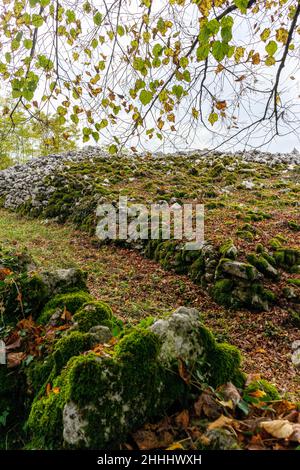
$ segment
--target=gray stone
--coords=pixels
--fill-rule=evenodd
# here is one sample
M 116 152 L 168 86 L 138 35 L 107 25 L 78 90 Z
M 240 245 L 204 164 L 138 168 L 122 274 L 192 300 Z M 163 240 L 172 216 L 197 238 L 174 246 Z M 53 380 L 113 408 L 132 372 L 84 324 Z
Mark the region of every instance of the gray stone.
M 165 319 L 160 319 L 153 324 L 150 329 L 160 337 L 162 344 L 159 358 L 162 363 L 169 367 L 174 360 L 174 358 L 180 358 L 184 361 L 191 362 L 195 361 L 197 357 L 203 354 L 203 346 L 199 340 L 198 330 L 200 317 L 198 310 L 191 308 L 179 307 L 172 315 Z
M 292 362 L 295 368 L 300 369 L 300 348 L 299 348 L 295 350 L 292 355 Z
M 60 269 L 53 271 L 48 271 L 41 273 L 41 278 L 48 288 L 50 292 L 54 295 L 72 288 L 83 288 L 86 282 L 87 274 L 81 270 L 76 268 L 70 268 L 68 269 Z
M 292 343 L 291 348 L 292 346 L 292 350 L 295 350 L 300 349 L 300 340 L 296 340 Z
M 101 325 L 95 325 L 97 326 L 93 326 L 89 331 L 93 336 L 93 337 L 95 340 L 96 344 L 99 343 L 105 343 L 109 342 L 112 337 L 112 334 L 109 328 L 105 326 Z
M 262 276 L 255 267 L 249 264 L 237 261 L 226 260 L 222 260 L 219 269 L 218 267 L 218 272 L 220 275 L 220 272 L 228 274 L 233 277 L 236 278 L 244 279 L 249 281 L 258 280 L 262 279 Z

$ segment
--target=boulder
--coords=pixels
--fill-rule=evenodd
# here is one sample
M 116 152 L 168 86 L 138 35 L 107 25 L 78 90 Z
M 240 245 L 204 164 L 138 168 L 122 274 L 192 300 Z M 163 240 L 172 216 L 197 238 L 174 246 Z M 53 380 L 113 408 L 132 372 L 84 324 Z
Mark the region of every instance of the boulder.
M 232 260 L 224 258 L 222 258 L 218 266 L 216 273 L 216 278 L 227 277 L 229 276 L 233 278 L 244 279 L 244 280 L 253 281 L 262 279 L 262 275 L 258 271 L 253 265 L 246 263 Z
M 54 271 L 46 271 L 41 273 L 41 277 L 44 283 L 48 288 L 48 289 L 53 295 L 65 292 L 69 290 L 76 289 L 86 289 L 86 283 L 87 275 L 88 274 L 77 268 L 71 268 L 67 269 L 58 269 Z
M 91 352 L 73 356 L 53 382 L 53 390 L 59 390 L 59 393 L 51 393 L 34 402 L 28 421 L 28 427 L 31 433 L 33 447 L 50 449 L 64 447 L 98 449 L 113 449 L 118 447 L 128 434 L 149 420 L 159 417 L 170 409 L 176 402 L 186 402 L 191 391 L 190 378 L 195 377 L 197 381 L 217 386 L 228 381 L 241 385 L 244 379 L 239 369 L 241 359 L 237 349 L 225 343 L 220 344 L 216 342 L 212 334 L 202 325 L 198 311 L 194 309 L 180 308 L 169 317 L 158 320 L 149 328 L 137 328 L 129 330 L 112 350 L 111 347 L 101 355 Z M 72 348 L 74 352 L 74 340 L 79 341 L 81 349 L 95 332 L 86 333 L 72 332 Z M 70 352 L 70 340 L 60 339 L 64 346 L 65 354 Z M 179 365 L 186 371 L 186 377 L 181 377 L 178 369 Z

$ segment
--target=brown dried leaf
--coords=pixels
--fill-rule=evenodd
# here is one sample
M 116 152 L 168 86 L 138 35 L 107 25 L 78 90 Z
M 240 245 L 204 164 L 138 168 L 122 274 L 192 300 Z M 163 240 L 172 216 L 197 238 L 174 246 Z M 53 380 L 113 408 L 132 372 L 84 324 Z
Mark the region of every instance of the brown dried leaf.
M 220 391 L 222 395 L 227 402 L 230 400 L 235 407 L 239 402 L 241 400 L 241 396 L 236 387 L 230 382 L 228 382 L 220 388 Z
M 188 410 L 184 410 L 176 416 L 175 421 L 177 425 L 178 426 L 184 429 L 185 429 L 188 427 L 189 423 L 189 419 L 190 419 Z
M 23 352 L 19 352 L 13 353 L 13 352 L 7 354 L 7 367 L 10 368 L 14 368 L 20 365 L 25 358 L 26 356 L 27 355 Z
M 179 374 L 183 381 L 187 384 L 191 383 L 190 382 L 190 375 L 186 366 L 184 362 L 180 359 L 178 361 L 178 368 Z
M 230 426 L 232 425 L 234 421 L 233 418 L 229 418 L 223 415 L 221 415 L 218 419 L 213 422 L 209 424 L 207 429 L 210 430 Z
M 290 437 L 292 435 L 293 431 L 293 425 L 287 420 L 273 420 L 271 421 L 264 421 L 260 423 L 260 427 L 274 437 L 278 438 L 279 439 L 286 439 Z
M 216 420 L 222 413 L 222 409 L 221 408 L 214 398 L 209 390 L 203 392 L 195 403 L 194 408 L 196 416 L 200 417 L 203 412 L 208 419 L 212 420 Z
M 173 436 L 169 431 L 164 431 L 158 435 L 153 431 L 146 429 L 141 429 L 136 432 L 132 435 L 137 445 L 140 450 L 149 450 L 158 448 L 162 448 L 169 447 L 173 442 Z

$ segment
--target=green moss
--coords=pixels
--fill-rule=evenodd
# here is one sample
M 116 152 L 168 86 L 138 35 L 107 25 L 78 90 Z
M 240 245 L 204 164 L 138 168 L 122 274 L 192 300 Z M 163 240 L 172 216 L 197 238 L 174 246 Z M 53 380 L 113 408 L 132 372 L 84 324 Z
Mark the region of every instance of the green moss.
M 116 357 L 126 362 L 129 361 L 135 361 L 141 362 L 154 360 L 157 356 L 160 349 L 160 344 L 157 335 L 149 330 L 140 328 L 137 329 L 120 340 L 115 349 Z
M 224 170 L 225 169 L 223 164 L 219 162 L 218 162 L 214 164 L 209 173 L 211 177 L 215 178 L 216 177 L 220 176 Z
M 38 314 L 45 304 L 49 297 L 48 288 L 40 277 L 36 274 L 29 274 L 26 272 L 21 272 L 21 273 L 14 275 L 12 279 L 6 284 L 5 284 L 2 292 L 0 287 L 0 299 L 2 296 L 3 303 L 5 307 L 5 318 L 6 322 L 15 322 L 21 317 L 30 315 L 35 319 Z
M 288 226 L 291 230 L 296 231 L 300 231 L 300 224 L 293 220 L 289 221 L 288 222 Z
M 88 332 L 93 326 L 100 325 L 108 326 L 112 329 L 116 327 L 122 328 L 122 322 L 113 316 L 111 308 L 105 303 L 101 301 L 95 301 L 84 304 L 83 307 L 74 315 L 73 319 L 78 325 L 80 331 Z
M 81 418 L 87 422 L 82 440 L 76 447 L 86 447 L 93 449 L 114 449 L 124 439 L 127 432 L 141 425 L 146 421 L 153 419 L 168 411 L 171 406 L 178 401 L 184 402 L 189 397 L 187 384 L 178 376 L 178 363 L 173 371 L 162 368 L 157 359 L 160 351 L 160 340 L 156 334 L 144 328 L 137 328 L 122 338 L 115 347 L 114 354 L 110 357 L 100 357 L 92 353 L 72 357 L 61 371 L 61 375 L 53 381 L 53 387 L 58 389 L 58 393 L 53 392 L 34 403 L 28 421 L 28 428 L 32 437 L 30 448 L 62 448 L 62 412 L 65 405 L 71 401 L 80 408 Z M 241 358 L 236 348 L 223 344 L 218 344 L 209 330 L 201 326 L 199 332 L 206 354 L 204 361 L 197 365 L 202 373 L 209 377 L 209 384 L 217 386 L 229 380 L 239 385 L 241 380 L 239 369 Z M 57 343 L 56 349 L 67 352 L 63 359 L 77 351 L 69 343 L 71 334 Z M 82 338 L 78 341 L 81 345 Z
M 253 233 L 249 231 L 242 230 L 238 230 L 237 229 L 236 234 L 238 237 L 248 241 L 253 241 L 254 237 Z
M 31 449 L 44 450 L 48 450 L 59 449 L 63 447 L 63 430 L 62 411 L 65 403 L 63 391 L 61 389 L 60 393 L 56 394 L 52 392 L 47 396 L 43 397 L 34 403 L 31 409 L 27 423 L 27 428 L 32 436 L 31 442 L 26 446 Z
M 274 257 L 276 261 L 277 265 L 278 265 L 283 268 L 287 271 L 291 271 L 300 264 L 300 250 L 294 249 L 285 248 L 283 249 L 278 250 L 274 253 Z
M 38 323 L 42 324 L 46 324 L 58 308 L 63 310 L 65 307 L 70 314 L 74 314 L 86 303 L 92 301 L 92 296 L 86 292 L 80 290 L 78 291 L 72 292 L 65 294 L 59 294 L 57 295 L 47 303 L 38 319 Z
M 236 259 L 237 255 L 237 249 L 234 244 L 232 239 L 228 239 L 220 246 L 219 251 L 222 256 L 223 257 L 231 259 Z
M 192 264 L 189 270 L 191 278 L 195 283 L 201 282 L 203 276 L 205 272 L 205 263 L 204 259 L 202 255 L 200 255 Z
M 252 381 L 245 389 L 243 395 L 243 399 L 248 402 L 254 403 L 264 401 L 262 402 L 267 402 L 281 399 L 277 389 L 274 385 L 263 379 L 258 379 L 260 380 Z M 264 396 L 259 397 L 252 396 L 250 395 L 258 391 L 264 392 Z
M 294 326 L 298 328 L 300 328 L 300 312 L 292 309 L 289 309 L 290 323 Z
M 39 359 L 41 358 L 35 358 L 25 370 L 28 386 L 32 391 L 35 396 L 37 396 L 41 393 L 43 393 L 51 375 L 51 374 L 54 369 L 54 359 L 52 354 L 51 354 L 45 358 Z
M 55 375 L 59 374 L 62 368 L 68 361 L 71 357 L 76 356 L 90 349 L 92 345 L 92 337 L 90 334 L 77 331 L 72 331 L 57 341 L 54 347 L 53 357 L 55 365 Z
M 299 279 L 293 278 L 295 279 L 287 279 L 287 281 L 290 285 L 291 284 L 295 286 L 299 286 L 300 288 L 300 279 Z
M 262 273 L 267 277 L 271 278 L 272 279 L 278 279 L 279 275 L 277 271 L 274 269 L 272 265 L 270 265 L 266 258 L 262 255 L 257 255 L 254 253 L 252 253 L 247 255 L 247 259 L 249 263 L 250 263 L 254 266 Z
M 229 381 L 233 382 L 235 385 L 240 386 L 244 383 L 244 377 L 240 370 L 241 360 L 241 355 L 238 349 L 230 344 L 224 343 L 217 344 L 215 350 L 210 353 L 209 359 L 211 367 L 211 384 L 215 387 L 226 383 Z
M 231 295 L 234 285 L 233 281 L 230 279 L 221 279 L 217 281 L 216 282 L 213 287 L 211 292 L 214 300 L 219 304 L 222 305 L 229 307 L 232 305 L 232 300 Z

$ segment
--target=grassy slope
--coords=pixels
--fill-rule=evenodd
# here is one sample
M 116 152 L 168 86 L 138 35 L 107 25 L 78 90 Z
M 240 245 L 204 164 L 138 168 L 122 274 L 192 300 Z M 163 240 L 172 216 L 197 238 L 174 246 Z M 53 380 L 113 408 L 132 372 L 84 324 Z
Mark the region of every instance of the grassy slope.
M 143 257 L 134 251 L 110 246 L 97 247 L 89 237 L 67 225 L 62 226 L 35 219 L 27 219 L 0 209 L 0 243 L 28 248 L 40 267 L 69 267 L 76 264 L 89 272 L 89 287 L 96 297 L 107 301 L 112 307 L 115 313 L 125 320 L 133 323 L 147 315 L 154 315 L 169 311 L 180 305 L 194 306 L 202 310 L 205 323 L 213 328 L 220 340 L 227 340 L 241 348 L 245 356 L 244 367 L 247 372 L 262 373 L 267 379 L 276 383 L 282 391 L 290 391 L 300 396 L 299 380 L 290 362 L 290 347 L 292 340 L 297 338 L 299 330 L 287 324 L 284 312 L 273 310 L 259 314 L 245 311 L 229 312 L 214 303 L 202 289 L 191 282 L 188 277 L 164 271 L 158 264 Z

